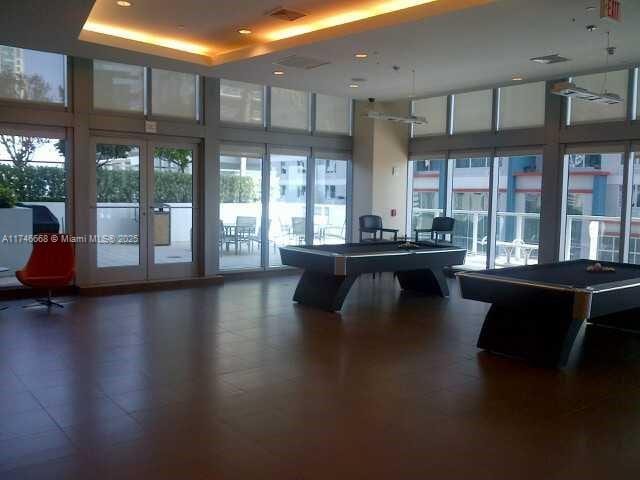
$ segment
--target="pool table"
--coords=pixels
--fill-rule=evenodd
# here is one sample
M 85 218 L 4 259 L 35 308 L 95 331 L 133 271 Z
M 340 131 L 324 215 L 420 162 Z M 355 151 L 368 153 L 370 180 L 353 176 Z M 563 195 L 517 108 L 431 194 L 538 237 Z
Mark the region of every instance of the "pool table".
M 524 358 L 538 364 L 561 367 L 565 365 L 579 331 L 587 321 L 593 324 L 635 330 L 640 330 L 640 265 L 600 262 L 605 267 L 613 267 L 616 271 L 589 272 L 586 268 L 596 262 L 589 260 L 576 260 L 562 262 L 458 273 L 462 297 L 492 304 L 486 316 L 478 341 L 478 347 L 494 352 Z
M 300 268 L 304 270 L 292 299 L 297 302 L 330 311 L 340 310 L 351 287 L 361 273 L 394 272 L 402 289 L 448 297 L 449 290 L 443 272 L 443 268 L 464 263 L 466 250 L 444 242 L 427 241 L 414 243 L 414 248 L 403 248 L 406 242 L 392 241 L 369 242 L 314 246 L 289 246 L 279 248 L 283 264 Z

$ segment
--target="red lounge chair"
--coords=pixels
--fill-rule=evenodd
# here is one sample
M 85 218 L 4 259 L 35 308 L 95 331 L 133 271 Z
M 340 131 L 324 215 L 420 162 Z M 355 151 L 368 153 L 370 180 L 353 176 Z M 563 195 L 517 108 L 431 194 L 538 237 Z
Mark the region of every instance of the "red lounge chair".
M 75 272 L 74 244 L 64 240 L 61 234 L 41 234 L 37 237 L 43 240 L 33 244 L 33 249 L 30 257 L 24 268 L 16 273 L 16 277 L 22 284 L 34 288 L 46 289 L 48 294 L 46 299 L 38 299 L 36 304 L 27 306 L 43 305 L 49 308 L 53 306 L 63 308 L 62 304 L 52 301 L 52 290 L 69 285 L 73 280 Z

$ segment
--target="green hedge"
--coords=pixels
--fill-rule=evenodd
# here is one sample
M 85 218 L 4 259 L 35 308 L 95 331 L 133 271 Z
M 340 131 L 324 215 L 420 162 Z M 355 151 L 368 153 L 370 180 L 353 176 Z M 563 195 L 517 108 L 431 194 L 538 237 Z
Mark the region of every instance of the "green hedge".
M 11 165 L 0 165 L 0 185 L 7 187 L 14 191 L 18 200 L 24 202 L 61 202 L 65 201 L 66 195 L 66 179 L 64 168 L 44 166 L 39 167 L 29 166 L 22 168 L 18 168 Z
M 12 165 L 0 165 L 0 184 L 14 191 L 19 201 L 28 202 L 64 202 L 66 197 L 66 183 L 65 172 L 63 168 L 45 166 L 18 168 Z M 122 171 L 99 168 L 96 173 L 98 202 L 126 203 L 139 201 L 140 183 L 138 171 Z M 156 193 L 154 202 L 165 203 L 192 203 L 192 174 L 170 171 L 154 172 Z M 235 203 L 254 202 L 259 200 L 260 193 L 253 180 L 249 177 L 221 175 L 221 202 L 226 203 Z

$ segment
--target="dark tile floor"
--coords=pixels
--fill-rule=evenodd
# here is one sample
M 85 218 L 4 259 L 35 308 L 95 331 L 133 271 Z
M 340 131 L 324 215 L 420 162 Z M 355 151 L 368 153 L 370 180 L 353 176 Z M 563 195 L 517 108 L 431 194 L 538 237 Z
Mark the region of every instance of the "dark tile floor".
M 325 313 L 291 304 L 297 276 L 229 282 L 223 286 L 95 298 L 80 298 L 62 311 L 22 310 L 18 301 L 0 315 L 0 479 L 29 479 L 329 479 L 424 478 L 445 479 L 605 479 L 640 478 L 640 337 L 595 327 L 587 328 L 571 367 L 563 371 L 534 368 L 523 363 L 477 351 L 475 342 L 487 305 L 461 300 L 454 281 L 450 300 L 402 295 L 388 273 L 379 278 L 363 277 L 355 285 L 341 315 Z

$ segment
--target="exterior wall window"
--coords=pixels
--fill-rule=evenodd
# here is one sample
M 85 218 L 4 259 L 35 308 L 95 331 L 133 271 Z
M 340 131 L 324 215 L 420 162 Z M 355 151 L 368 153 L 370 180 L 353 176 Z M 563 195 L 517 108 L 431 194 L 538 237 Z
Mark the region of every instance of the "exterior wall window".
M 447 96 L 430 98 L 416 100 L 412 102 L 413 115 L 426 117 L 427 121 L 427 125 L 413 125 L 412 133 L 414 137 L 433 135 L 442 135 L 446 134 L 447 122 Z
M 502 130 L 519 128 L 536 127 L 544 125 L 545 107 L 545 82 L 536 82 L 527 84 L 504 87 L 499 89 L 499 112 L 498 129 Z
M 271 90 L 271 127 L 300 130 L 309 130 L 309 93 L 301 91 L 272 87 Z
M 193 74 L 175 72 L 157 69 L 152 69 L 151 80 L 152 85 L 151 92 L 151 108 L 153 115 L 172 117 L 197 120 L 198 116 L 198 76 Z
M 264 87 L 260 85 L 236 81 L 220 79 L 220 115 L 221 121 L 258 126 L 264 125 Z
M 65 70 L 66 57 L 62 55 L 0 45 L 0 98 L 10 100 L 27 101 L 45 103 L 64 104 L 66 96 L 66 85 Z
M 350 108 L 351 103 L 349 99 L 320 94 L 316 94 L 316 122 L 315 127 L 317 132 L 326 133 L 349 134 L 351 121 Z
M 262 189 L 262 179 L 263 149 L 231 145 L 222 145 L 220 157 L 220 211 L 219 238 L 220 268 L 224 270 L 250 268 L 257 268 L 261 266 L 261 245 L 262 203 L 261 199 Z
M 533 264 L 537 263 L 539 246 L 542 174 L 542 157 L 538 155 L 520 155 L 499 158 L 497 175 L 498 181 L 498 202 L 496 212 L 496 222 L 495 267 L 499 268 L 508 266 Z
M 473 165 L 486 165 L 471 168 L 472 158 L 459 158 L 454 161 L 464 167 L 454 169 L 453 180 L 453 207 L 452 216 L 456 221 L 454 229 L 453 243 L 467 249 L 467 255 L 464 264 L 471 268 L 486 268 L 487 256 L 488 210 L 490 163 L 490 157 L 475 157 Z
M 568 172 L 568 190 L 566 194 L 566 225 L 564 253 L 566 260 L 584 258 L 596 260 L 618 261 L 618 252 L 621 227 L 621 195 L 623 183 L 623 154 L 615 153 L 571 153 L 564 156 Z
M 93 65 L 93 105 L 95 109 L 120 112 L 132 112 L 143 113 L 145 102 L 145 71 L 144 67 L 94 60 Z
M 453 95 L 453 133 L 461 133 L 483 131 L 489 131 L 491 127 L 492 108 L 493 98 L 492 90 L 484 90 Z
M 410 189 L 408 193 L 408 206 L 410 218 L 408 222 L 409 234 L 413 235 L 414 229 L 424 229 L 431 228 L 433 219 L 444 214 L 446 191 L 446 166 L 447 162 L 443 159 L 431 159 L 427 160 L 414 160 L 409 162 L 408 177 Z
M 349 163 L 347 159 L 315 158 L 314 231 L 313 244 L 327 244 L 344 243 L 346 239 L 347 207 L 347 174 Z M 322 157 L 329 157 L 325 153 Z
M 576 124 L 602 122 L 609 121 L 620 121 L 625 120 L 627 109 L 627 101 L 612 105 L 572 99 L 568 103 L 570 106 L 570 124 L 574 125 Z M 628 70 L 620 70 L 605 73 L 601 73 L 574 77 L 572 81 L 578 86 L 593 92 L 599 93 L 604 91 L 619 94 L 626 100 L 628 93 Z
M 3 201 L 0 210 L 0 230 L 3 235 L 29 235 L 48 232 L 67 232 L 69 227 L 67 220 L 67 172 L 65 155 L 66 147 L 63 130 L 58 138 L 44 137 L 39 135 L 36 129 L 32 133 L 25 131 L 16 132 L 0 128 L 0 188 L 3 192 Z M 0 242 L 0 264 L 10 270 L 0 273 L 0 285 L 15 283 L 15 271 L 24 267 L 31 253 L 32 243 L 26 242 Z M 46 208 L 50 212 L 52 221 L 43 223 L 38 220 L 33 209 L 35 205 Z

